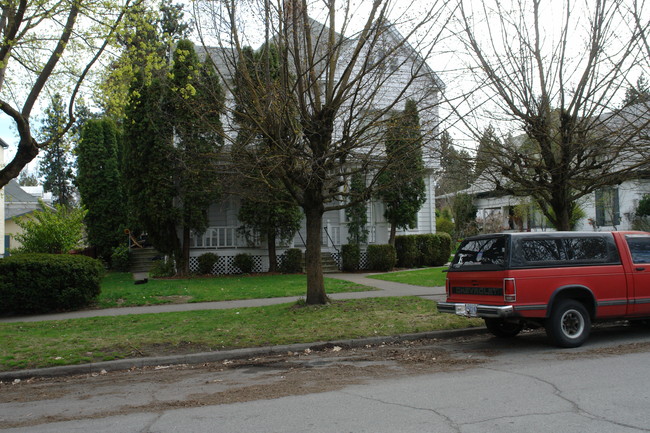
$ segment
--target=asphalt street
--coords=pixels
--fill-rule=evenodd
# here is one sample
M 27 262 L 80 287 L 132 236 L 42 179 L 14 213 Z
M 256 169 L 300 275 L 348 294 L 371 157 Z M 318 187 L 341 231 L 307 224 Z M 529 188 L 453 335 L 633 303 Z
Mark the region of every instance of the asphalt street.
M 352 349 L 329 348 L 318 352 L 291 353 L 267 358 L 225 362 L 195 367 L 185 366 L 155 368 L 67 378 L 27 381 L 5 385 L 0 394 L 0 431 L 42 433 L 64 432 L 157 433 L 187 432 L 368 433 L 515 433 L 564 432 L 616 433 L 650 432 L 650 380 L 647 363 L 650 347 L 650 333 L 645 329 L 616 325 L 596 328 L 587 344 L 575 349 L 557 349 L 548 343 L 542 330 L 528 332 L 507 341 L 486 334 Z

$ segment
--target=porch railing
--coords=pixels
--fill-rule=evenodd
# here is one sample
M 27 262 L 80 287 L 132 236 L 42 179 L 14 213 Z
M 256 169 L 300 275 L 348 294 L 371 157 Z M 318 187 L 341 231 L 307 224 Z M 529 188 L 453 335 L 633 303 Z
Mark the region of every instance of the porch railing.
M 190 246 L 194 248 L 230 248 L 243 247 L 248 245 L 245 238 L 237 233 L 237 226 L 219 226 L 217 227 L 210 227 L 202 234 L 193 234 Z

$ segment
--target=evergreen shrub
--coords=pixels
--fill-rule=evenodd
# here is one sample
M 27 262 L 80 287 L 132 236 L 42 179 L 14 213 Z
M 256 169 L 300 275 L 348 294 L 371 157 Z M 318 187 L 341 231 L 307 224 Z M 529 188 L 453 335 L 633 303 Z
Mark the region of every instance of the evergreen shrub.
M 100 283 L 105 269 L 100 261 L 80 255 L 38 254 L 26 253 L 13 255 L 0 260 L 0 312 L 11 312 L 23 314 L 42 313 L 53 311 L 78 309 L 90 305 L 100 293 Z
M 443 266 L 449 261 L 452 250 L 453 244 L 451 236 L 449 233 L 440 233 L 436 235 L 440 242 L 439 251 L 436 257 L 436 262 L 435 260 L 434 266 Z
M 369 245 L 367 250 L 369 266 L 369 269 L 373 271 L 379 271 L 386 272 L 393 269 L 397 261 L 396 251 L 393 245 L 385 244 L 387 245 Z
M 284 255 L 280 268 L 281 273 L 301 273 L 303 270 L 302 264 L 303 262 L 303 254 L 301 250 L 296 248 L 292 248 L 287 250 Z
M 175 275 L 175 262 L 171 259 L 164 259 L 160 260 L 155 260 L 152 265 L 149 274 L 152 278 L 158 278 L 171 277 Z
M 416 237 L 413 235 L 403 235 L 401 236 L 396 236 L 395 241 L 395 248 L 397 256 L 397 266 L 401 268 L 411 268 L 419 266 L 419 261 Z
M 212 274 L 214 266 L 219 260 L 219 256 L 215 253 L 203 253 L 198 258 L 198 263 L 199 273 L 203 275 Z
M 438 233 L 434 234 L 427 234 L 396 236 L 395 243 L 397 258 L 397 264 L 399 267 L 410 268 L 424 266 L 428 267 L 435 266 L 442 266 L 448 262 L 452 249 L 452 241 L 451 236 L 447 233 Z
M 130 266 L 130 248 L 126 245 L 120 245 L 112 249 L 111 260 L 111 268 L 116 271 L 125 272 L 129 270 Z
M 437 234 L 423 234 L 416 236 L 416 240 L 418 252 L 418 265 L 428 267 L 435 266 L 437 254 L 439 253 L 440 245 L 440 241 Z
M 246 274 L 250 274 L 253 269 L 254 263 L 253 259 L 251 255 L 246 253 L 241 253 L 236 255 L 233 262 L 234 266 L 238 268 L 240 272 Z
M 360 265 L 360 256 L 361 258 L 360 246 L 357 244 L 346 244 L 341 246 L 342 263 L 342 267 L 343 271 L 351 272 L 359 270 Z
M 455 229 L 455 225 L 453 221 L 447 217 L 441 216 L 436 219 L 436 232 L 439 233 L 447 233 L 451 235 L 454 231 Z

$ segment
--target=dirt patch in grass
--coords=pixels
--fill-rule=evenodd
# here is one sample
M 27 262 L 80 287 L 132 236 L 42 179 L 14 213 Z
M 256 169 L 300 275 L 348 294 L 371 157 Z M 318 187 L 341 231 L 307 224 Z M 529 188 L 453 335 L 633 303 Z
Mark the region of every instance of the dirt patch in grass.
M 156 296 L 155 298 L 158 300 L 162 301 L 166 301 L 166 303 L 177 304 L 182 304 L 190 302 L 193 298 L 193 296 L 171 295 L 173 296 Z

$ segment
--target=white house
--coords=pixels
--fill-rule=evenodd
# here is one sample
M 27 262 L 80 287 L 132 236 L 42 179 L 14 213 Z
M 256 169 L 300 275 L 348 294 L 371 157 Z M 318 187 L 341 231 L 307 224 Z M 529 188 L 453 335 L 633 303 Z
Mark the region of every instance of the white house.
M 438 108 L 440 92 L 444 90 L 444 84 L 410 45 L 405 44 L 394 53 L 386 67 L 392 68 L 389 81 L 383 82 L 376 100 L 376 104 L 388 104 L 404 91 L 406 80 L 413 76 L 413 69 L 419 69 L 418 77 L 412 84 L 410 91 L 419 100 L 426 100 L 426 106 L 418 106 L 425 146 L 423 153 L 425 165 L 429 172 L 425 179 L 427 199 L 418 214 L 417 227 L 407 232 L 397 232 L 400 234 L 435 233 L 435 187 L 434 172 L 439 170 L 438 144 L 436 139 L 439 121 Z M 268 269 L 268 257 L 265 246 L 261 244 L 251 247 L 244 238 L 238 235 L 237 230 L 241 225 L 237 218 L 240 205 L 240 198 L 233 194 L 212 205 L 209 210 L 209 227 L 205 233 L 195 233 L 192 239 L 190 268 L 197 269 L 197 256 L 207 252 L 216 252 L 221 258 L 217 267 L 219 273 L 229 273 L 234 255 L 243 252 L 253 255 L 256 264 L 255 271 L 264 271 Z M 323 217 L 322 252 L 331 254 L 338 261 L 340 246 L 347 243 L 348 231 L 345 210 L 327 211 Z M 388 241 L 390 226 L 384 217 L 384 205 L 380 201 L 372 200 L 368 204 L 368 218 L 369 244 L 384 244 Z M 382 47 L 403 42 L 403 38 L 395 28 L 391 26 L 383 34 Z M 282 254 L 282 248 L 294 247 L 305 249 L 306 231 L 304 225 L 289 245 L 280 246 L 277 254 Z M 217 68 L 228 68 L 228 63 L 218 49 L 210 48 L 208 52 L 215 62 Z M 407 94 L 399 104 L 391 108 L 396 111 L 404 109 Z M 344 132 L 341 125 L 333 134 L 340 136 Z M 229 126 L 229 119 L 224 122 L 227 133 Z M 354 44 L 354 40 L 348 40 L 348 48 Z M 322 25 L 312 21 L 312 28 Z M 222 77 L 227 80 L 227 73 L 222 73 Z M 232 135 L 235 127 L 230 124 Z M 198 49 L 200 56 L 203 49 Z
M 473 201 L 477 209 L 477 221 L 479 229 L 490 232 L 513 231 L 550 231 L 555 230 L 528 197 L 519 197 L 502 193 L 494 188 L 494 184 L 484 178 L 479 178 L 469 189 L 460 192 L 473 196 Z M 600 231 L 633 230 L 634 217 L 639 202 L 645 194 L 650 194 L 650 179 L 637 179 L 624 182 L 618 185 L 600 189 L 581 200 L 579 204 L 585 216 L 576 223 L 575 230 Z
M 472 195 L 477 209 L 477 221 L 480 229 L 484 231 L 539 231 L 554 230 L 545 217 L 536 209 L 529 197 L 517 197 L 500 192 L 494 181 L 497 176 L 480 176 L 468 189 L 460 192 Z M 620 230 L 633 230 L 636 209 L 643 196 L 650 193 L 650 176 L 636 178 L 638 179 L 627 180 L 617 185 L 601 188 L 577 202 L 586 216 L 577 222 L 575 229 L 603 231 Z M 636 134 L 639 141 L 644 140 L 650 150 L 650 118 L 650 107 L 648 103 L 642 103 L 627 108 L 606 118 L 606 123 L 613 132 L 611 140 L 616 140 L 616 132 L 621 124 L 642 128 Z M 639 159 L 637 146 L 629 146 L 636 148 L 619 161 L 622 166 L 634 164 Z

